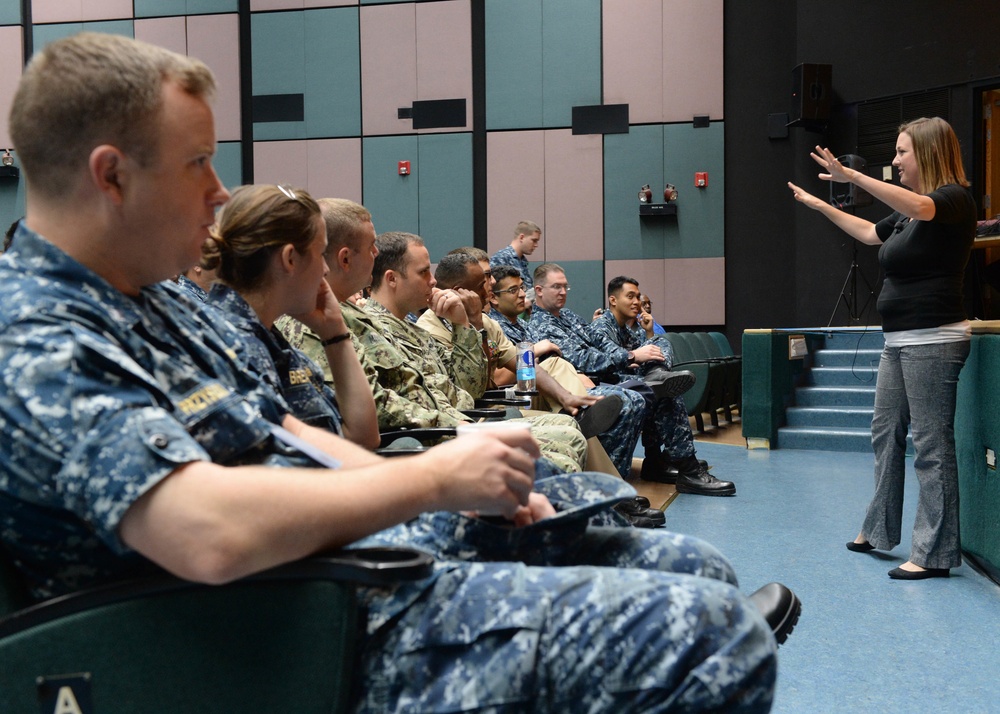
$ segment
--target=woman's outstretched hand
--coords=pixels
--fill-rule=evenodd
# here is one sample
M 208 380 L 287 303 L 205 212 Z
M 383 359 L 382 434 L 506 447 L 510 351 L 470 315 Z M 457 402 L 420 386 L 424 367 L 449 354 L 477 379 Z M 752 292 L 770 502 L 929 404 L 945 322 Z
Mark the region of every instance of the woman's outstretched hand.
M 841 183 L 845 183 L 849 182 L 845 168 L 834 154 L 829 149 L 821 147 L 817 145 L 814 152 L 810 153 L 811 158 L 827 171 L 825 173 L 820 173 L 819 178 L 823 180 L 833 181 Z

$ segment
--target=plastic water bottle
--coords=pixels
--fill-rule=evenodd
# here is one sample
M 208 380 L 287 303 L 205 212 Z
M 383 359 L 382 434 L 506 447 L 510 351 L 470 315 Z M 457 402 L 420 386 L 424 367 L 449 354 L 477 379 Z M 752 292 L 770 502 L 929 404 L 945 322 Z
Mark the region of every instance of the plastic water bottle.
M 517 344 L 517 368 L 516 372 L 517 382 L 516 390 L 520 392 L 534 392 L 536 389 L 536 377 L 534 347 L 532 342 L 524 341 Z

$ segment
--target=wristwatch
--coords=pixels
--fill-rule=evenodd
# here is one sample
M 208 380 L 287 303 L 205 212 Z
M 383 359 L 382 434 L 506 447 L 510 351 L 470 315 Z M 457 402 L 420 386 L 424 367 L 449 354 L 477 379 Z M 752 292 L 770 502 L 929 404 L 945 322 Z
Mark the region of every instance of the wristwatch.
M 629 362 L 633 362 L 635 358 L 635 356 L 634 352 L 630 351 L 627 354 L 627 361 Z

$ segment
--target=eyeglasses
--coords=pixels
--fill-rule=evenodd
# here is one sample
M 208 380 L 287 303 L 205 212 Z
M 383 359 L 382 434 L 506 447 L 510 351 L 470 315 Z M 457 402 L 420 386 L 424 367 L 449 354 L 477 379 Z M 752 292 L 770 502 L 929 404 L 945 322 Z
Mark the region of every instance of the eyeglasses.
M 507 294 L 512 296 L 516 295 L 521 292 L 526 292 L 525 288 L 522 283 L 522 285 L 514 286 L 507 289 L 501 290 L 492 290 L 495 295 L 503 294 Z
M 563 291 L 568 292 L 571 290 L 571 286 L 568 284 L 553 284 L 551 285 L 544 285 L 539 287 L 552 289 L 556 293 Z

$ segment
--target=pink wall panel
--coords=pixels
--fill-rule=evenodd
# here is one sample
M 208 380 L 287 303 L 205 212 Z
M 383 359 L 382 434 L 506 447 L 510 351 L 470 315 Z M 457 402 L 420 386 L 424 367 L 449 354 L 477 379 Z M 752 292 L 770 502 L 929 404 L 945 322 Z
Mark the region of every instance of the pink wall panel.
M 214 104 L 217 139 L 221 141 L 233 141 L 241 139 L 240 114 L 239 36 L 238 16 L 234 14 L 217 15 L 196 15 L 187 17 L 187 32 L 188 54 L 204 61 L 215 74 L 217 88 Z
M 32 19 L 34 23 L 57 23 L 121 19 L 131 19 L 133 15 L 133 5 L 132 0 L 32 0 Z
M 660 324 L 665 324 L 665 293 L 664 284 L 665 260 L 660 259 L 654 260 L 618 260 L 605 262 L 605 275 L 607 282 L 619 275 L 623 275 L 639 281 L 639 289 L 650 297 L 653 308 L 653 315 Z M 602 295 L 606 295 L 606 284 L 602 288 Z
M 133 17 L 133 5 L 132 0 L 85 0 L 82 4 L 82 21 L 88 21 L 118 19 L 129 19 Z
M 416 3 L 416 36 L 417 70 L 416 99 L 423 100 L 454 99 L 465 98 L 467 102 L 466 127 L 471 129 L 472 123 L 471 27 L 471 7 L 468 0 L 450 0 L 446 2 Z M 419 133 L 456 131 L 454 128 L 422 130 Z
M 308 188 L 308 146 L 305 140 L 288 141 L 254 142 L 254 183 L 285 184 L 293 187 Z
M 522 220 L 531 220 L 543 228 L 543 238 L 540 248 L 532 255 L 531 260 L 542 260 L 546 249 L 544 131 L 518 131 L 514 132 L 488 132 L 487 137 L 487 228 L 488 232 L 487 249 L 491 254 L 510 243 L 517 223 Z
M 344 198 L 359 202 L 362 198 L 361 138 L 356 138 L 343 139 L 311 140 L 307 141 L 307 152 L 308 190 L 316 198 L 329 197 Z
M 545 222 L 542 247 L 545 260 L 603 260 L 603 144 L 601 135 L 574 135 L 568 130 L 546 130 L 544 139 Z
M 658 309 L 654 301 L 654 314 L 660 323 L 670 330 L 669 325 L 725 325 L 725 258 L 670 259 L 664 261 L 664 287 L 665 301 Z
M 22 73 L 23 51 L 21 26 L 5 26 L 0 28 L 0 154 L 4 150 L 11 147 L 8 119 L 13 97 Z
M 630 123 L 661 122 L 664 98 L 662 93 L 663 57 L 663 0 L 616 0 L 603 3 L 603 80 L 605 104 L 629 103 Z M 702 3 L 690 3 L 694 7 L 700 7 Z M 692 65 L 685 63 L 680 66 L 684 68 Z M 681 71 L 676 66 L 673 71 Z
M 694 115 L 708 115 L 713 119 L 723 119 L 723 0 L 704 0 L 694 3 L 689 0 L 663 0 L 663 97 L 662 122 L 691 120 Z
M 358 5 L 359 0 L 251 0 L 251 11 L 282 10 L 288 10 Z
M 135 21 L 134 26 L 135 38 L 170 50 L 182 54 L 187 54 L 188 50 L 187 43 L 187 26 L 184 17 L 173 17 L 146 19 L 139 19 Z
M 32 19 L 34 23 L 78 22 L 82 20 L 83 12 L 83 0 L 32 0 Z
M 360 8 L 361 70 L 363 106 L 362 110 L 363 132 L 367 135 L 412 133 L 412 120 L 396 118 L 398 107 L 410 106 L 417 97 L 416 16 L 414 3 L 364 7 Z
M 327 140 L 306 140 L 254 142 L 254 183 L 284 184 L 309 191 L 315 198 L 326 197 L 340 197 L 361 201 L 361 139 L 331 139 Z

